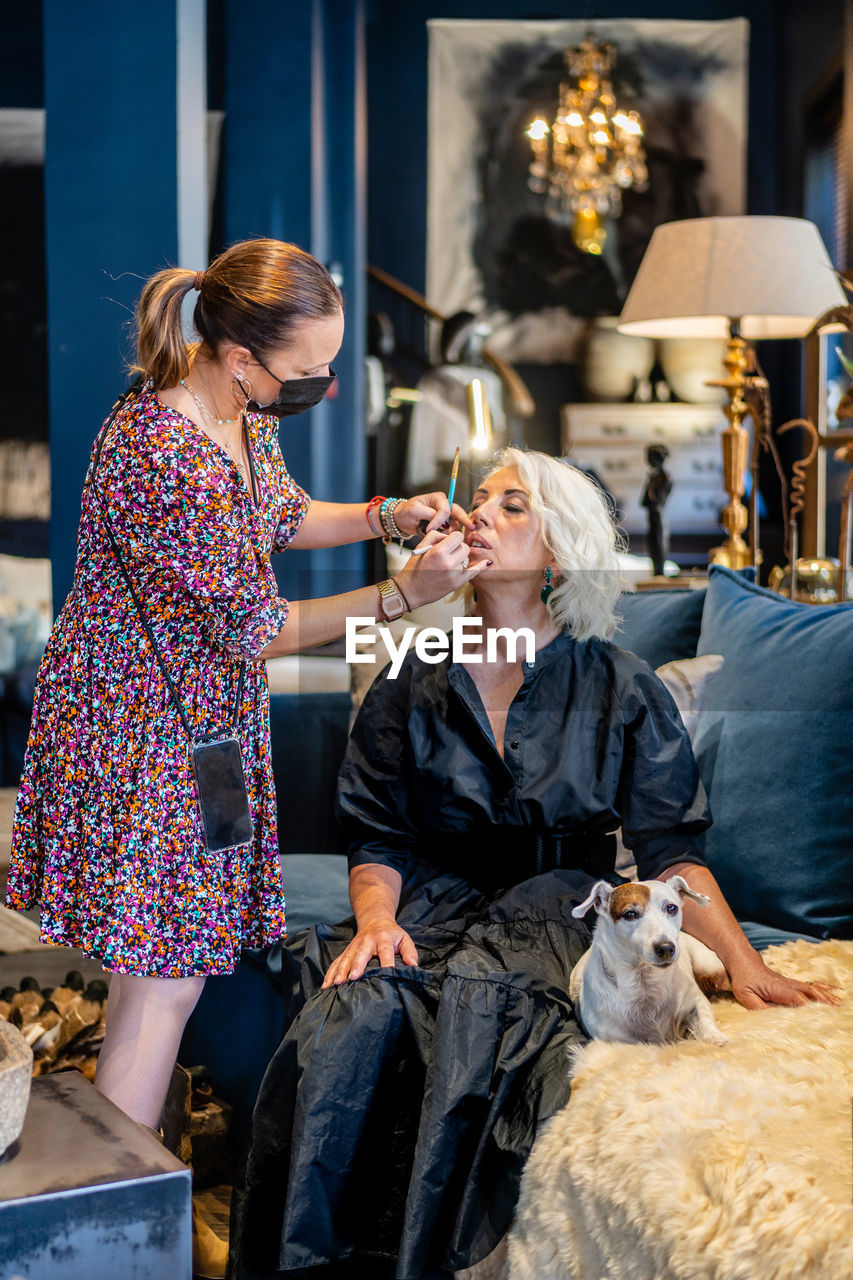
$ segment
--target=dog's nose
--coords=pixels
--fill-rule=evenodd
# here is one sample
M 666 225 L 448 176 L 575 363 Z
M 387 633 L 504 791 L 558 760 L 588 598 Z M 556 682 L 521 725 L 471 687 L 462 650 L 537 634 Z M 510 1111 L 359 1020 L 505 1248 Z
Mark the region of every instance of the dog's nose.
M 671 961 L 675 953 L 675 945 L 671 942 L 662 942 L 655 943 L 653 949 L 656 956 L 660 961 Z

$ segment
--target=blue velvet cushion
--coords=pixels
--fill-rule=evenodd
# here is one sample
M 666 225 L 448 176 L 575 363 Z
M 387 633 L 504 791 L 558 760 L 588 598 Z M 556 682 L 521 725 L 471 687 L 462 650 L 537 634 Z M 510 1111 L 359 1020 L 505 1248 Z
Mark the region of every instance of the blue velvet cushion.
M 741 918 L 819 938 L 853 938 L 853 605 L 812 606 L 787 600 L 721 567 L 711 567 L 702 623 L 698 654 L 722 654 L 726 662 L 709 687 L 693 745 L 715 821 L 706 838 L 706 857 L 736 915 Z
M 655 668 L 675 659 L 692 658 L 696 655 L 706 591 L 702 589 L 692 590 L 662 589 L 623 594 L 619 601 L 618 610 L 623 620 L 612 639 L 621 648 L 631 651 Z

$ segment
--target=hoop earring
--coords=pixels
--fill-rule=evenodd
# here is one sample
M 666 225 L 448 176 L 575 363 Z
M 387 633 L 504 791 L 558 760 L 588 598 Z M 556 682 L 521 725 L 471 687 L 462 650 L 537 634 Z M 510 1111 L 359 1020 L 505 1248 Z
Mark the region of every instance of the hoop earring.
M 545 584 L 542 588 L 540 594 L 540 598 L 543 604 L 547 604 L 548 600 L 554 589 L 552 584 L 553 574 L 550 564 L 545 567 L 544 574 Z
M 241 378 L 236 373 L 232 375 L 230 387 L 232 395 L 239 403 L 239 396 L 242 396 L 244 401 L 243 409 L 252 398 L 252 393 L 253 390 L 251 382 L 247 377 Z M 237 391 L 234 390 L 236 383 Z

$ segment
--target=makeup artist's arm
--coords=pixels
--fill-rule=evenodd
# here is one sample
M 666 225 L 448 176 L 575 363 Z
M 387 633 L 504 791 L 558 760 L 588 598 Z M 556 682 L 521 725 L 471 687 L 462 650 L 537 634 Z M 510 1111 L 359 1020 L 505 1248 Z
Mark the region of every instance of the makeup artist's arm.
M 376 955 L 381 967 L 394 967 L 397 953 L 405 965 L 418 964 L 418 954 L 412 939 L 396 922 L 396 911 L 399 903 L 402 880 L 400 873 L 388 866 L 376 864 L 353 866 L 349 878 L 349 893 L 357 926 L 356 934 L 350 943 L 329 967 L 322 985 L 323 989 L 362 977 L 370 960 Z
M 281 630 L 258 655 L 262 660 L 300 652 L 344 636 L 349 617 L 381 619 L 377 585 L 371 585 L 324 598 L 289 602 L 288 616 Z M 434 531 L 426 535 L 421 545 L 432 545 L 428 555 L 410 558 L 395 579 L 410 609 L 441 599 L 473 578 L 485 567 L 483 563 L 460 571 L 460 558 L 467 558 L 463 535 L 458 529 L 446 534 Z
M 381 535 L 378 507 L 371 508 L 369 524 L 366 513 L 366 504 L 344 504 L 312 500 L 290 545 L 302 549 L 311 549 L 339 546 L 377 537 Z M 394 519 L 401 532 L 408 536 L 419 534 L 421 522 L 427 522 L 427 530 L 443 525 L 451 514 L 446 495 L 438 492 L 409 498 L 394 509 Z M 463 528 L 473 528 L 471 520 L 458 504 L 454 504 L 452 515 Z

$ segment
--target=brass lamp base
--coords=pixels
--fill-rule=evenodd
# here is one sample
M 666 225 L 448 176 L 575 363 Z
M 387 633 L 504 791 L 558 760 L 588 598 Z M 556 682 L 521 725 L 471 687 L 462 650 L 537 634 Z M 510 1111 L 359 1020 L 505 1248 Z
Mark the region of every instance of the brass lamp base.
M 739 321 L 731 321 L 724 364 L 728 375 L 725 379 L 708 381 L 707 385 L 722 387 L 729 392 L 729 401 L 723 408 L 729 424 L 722 434 L 723 468 L 723 483 L 729 500 L 723 509 L 721 523 L 728 536 L 723 544 L 709 552 L 709 562 L 737 570 L 753 563 L 752 552 L 742 536 L 748 525 L 748 512 L 742 500 L 745 491 L 744 482 L 748 461 L 749 436 L 742 423 L 751 411 L 744 396 L 744 390 L 747 385 L 747 342 L 739 335 Z

